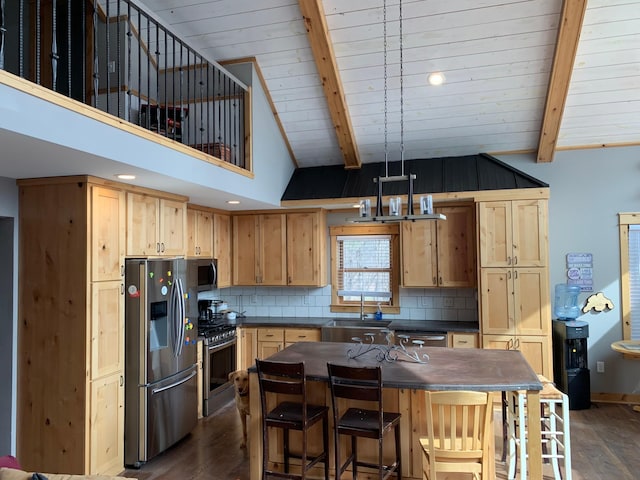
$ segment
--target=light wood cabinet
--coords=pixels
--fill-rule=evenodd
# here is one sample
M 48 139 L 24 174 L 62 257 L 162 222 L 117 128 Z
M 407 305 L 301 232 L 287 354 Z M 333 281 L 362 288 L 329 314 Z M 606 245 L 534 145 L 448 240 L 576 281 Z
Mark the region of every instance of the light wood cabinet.
M 91 399 L 90 454 L 89 471 L 98 474 L 103 474 L 121 472 L 123 468 L 124 456 L 124 398 L 123 375 L 115 374 L 91 382 Z
M 539 268 L 483 268 L 481 273 L 480 312 L 483 334 L 542 335 L 550 335 L 550 298 L 547 269 Z
M 36 179 L 20 181 L 20 250 L 19 307 L 23 326 L 18 333 L 18 367 L 17 452 L 22 465 L 28 470 L 80 474 L 117 474 L 123 469 L 124 395 L 124 346 L 123 269 L 126 219 L 124 193 L 118 189 L 106 186 L 101 180 L 83 176 L 60 179 Z
M 258 357 L 260 359 L 264 359 L 280 351 L 284 348 L 284 330 L 281 328 L 267 328 L 263 327 L 258 329 L 257 337 Z
M 187 208 L 187 256 L 192 257 L 200 257 L 213 258 L 213 213 L 206 211 L 189 208 Z
M 186 199 L 180 200 L 161 198 L 142 193 L 127 192 L 127 256 L 177 256 L 186 254 Z
M 286 285 L 286 214 L 264 214 L 262 215 L 237 215 L 233 217 L 233 263 L 232 272 L 234 285 Z
M 435 221 L 402 222 L 401 236 L 402 246 L 402 279 L 404 287 L 419 287 L 423 288 L 434 287 L 473 287 L 476 283 L 474 210 L 472 206 L 445 206 L 436 209 L 437 213 L 446 214 L 447 220 Z
M 237 332 L 237 369 L 247 369 L 254 364 L 256 358 L 263 359 L 267 358 L 277 352 L 288 346 L 301 341 L 321 341 L 321 332 L 319 328 L 311 328 L 307 327 L 301 328 L 256 327 L 255 327 L 238 327 Z
M 551 379 L 553 375 L 551 352 L 551 318 L 547 244 L 547 200 L 514 200 L 504 201 L 482 202 L 478 204 L 480 273 L 479 278 L 480 316 L 483 348 L 503 348 L 520 350 L 536 372 L 542 374 Z
M 221 288 L 232 286 L 232 233 L 231 216 L 223 214 L 215 213 L 213 217 L 213 257 L 217 259 L 218 277 L 218 287 Z
M 534 371 L 547 377 L 553 370 L 551 350 L 548 336 L 540 335 L 483 335 L 483 348 L 517 350 L 521 352 Z
M 454 348 L 478 348 L 478 334 L 472 333 L 450 332 L 448 334 L 448 346 Z
M 306 342 L 321 342 L 321 333 L 320 329 L 316 328 L 289 328 L 284 330 L 284 344 L 285 348 L 295 343 L 303 341 Z
M 237 369 L 244 370 L 254 365 L 255 360 L 258 356 L 257 335 L 257 328 L 253 327 L 238 327 L 237 330 Z
M 323 286 L 327 284 L 326 236 L 327 238 L 326 214 L 322 211 L 299 213 L 288 213 L 286 217 L 287 239 L 286 245 L 287 261 L 287 285 L 292 286 Z
M 480 267 L 510 267 L 514 266 L 523 267 L 527 266 L 544 267 L 548 265 L 547 253 L 548 247 L 547 200 L 505 200 L 503 201 L 480 202 L 478 206 Z

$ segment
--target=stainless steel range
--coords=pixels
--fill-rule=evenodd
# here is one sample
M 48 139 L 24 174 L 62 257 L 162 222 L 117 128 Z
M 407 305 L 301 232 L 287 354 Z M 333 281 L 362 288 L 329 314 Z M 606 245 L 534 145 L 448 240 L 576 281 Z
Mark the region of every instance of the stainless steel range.
M 203 364 L 203 415 L 206 416 L 213 412 L 233 398 L 233 385 L 229 382 L 228 375 L 236 370 L 236 327 L 228 324 L 218 318 L 212 319 L 200 319 L 198 325 L 198 335 L 204 339 Z

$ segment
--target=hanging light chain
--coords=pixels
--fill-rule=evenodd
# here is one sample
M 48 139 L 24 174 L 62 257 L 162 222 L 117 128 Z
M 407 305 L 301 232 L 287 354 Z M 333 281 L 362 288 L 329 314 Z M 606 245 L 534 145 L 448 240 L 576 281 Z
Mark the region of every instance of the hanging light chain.
M 400 74 L 400 148 L 402 172 L 401 175 L 404 176 L 404 97 L 403 74 L 403 19 L 402 0 L 399 0 L 399 32 Z
M 388 84 L 387 61 L 387 51 L 388 47 L 387 38 L 387 11 L 386 0 L 383 0 L 383 28 L 384 50 L 384 141 L 385 177 L 389 177 L 388 166 Z

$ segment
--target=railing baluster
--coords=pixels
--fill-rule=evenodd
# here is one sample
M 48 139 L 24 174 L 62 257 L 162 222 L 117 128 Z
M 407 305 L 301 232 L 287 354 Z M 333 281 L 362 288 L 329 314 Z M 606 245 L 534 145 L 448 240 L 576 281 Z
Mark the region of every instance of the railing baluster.
M 206 116 L 207 124 L 208 128 L 206 128 L 206 134 L 207 144 L 209 145 L 212 143 L 211 140 L 210 111 L 212 107 L 213 101 L 212 102 L 213 97 L 210 92 L 210 67 L 208 64 L 206 67 Z
M 160 133 L 160 30 L 157 23 L 153 21 L 156 31 L 156 96 L 155 100 L 157 104 L 156 113 L 156 132 Z
M 191 49 L 186 45 L 187 59 L 186 65 L 187 67 L 187 107 L 191 110 L 191 91 L 191 66 L 190 62 L 191 56 Z M 190 128 L 186 129 L 183 125 L 183 133 L 184 143 L 190 145 L 198 142 L 192 142 L 191 137 L 191 124 L 195 125 L 195 121 L 189 121 L 186 125 Z M 192 112 L 192 119 L 195 114 L 195 111 Z
M 150 129 L 151 99 L 152 101 L 151 92 L 151 57 L 152 53 L 150 50 L 147 55 L 147 111 L 145 121 L 146 123 L 145 128 Z M 146 17 L 147 23 L 147 48 L 150 48 L 151 44 L 151 26 L 149 16 Z
M 19 65 L 19 76 L 24 79 L 24 16 L 24 0 L 20 0 L 19 11 Z
M 87 44 L 86 40 L 87 36 L 86 19 L 86 1 L 81 2 L 82 42 L 82 53 L 81 57 L 82 61 L 81 72 L 82 73 L 81 80 L 82 102 L 86 104 L 87 102 L 86 93 L 87 95 L 86 87 L 87 71 L 86 73 L 87 51 Z
M 5 42 L 5 34 L 6 30 L 5 25 L 5 0 L 0 0 L 0 70 L 4 70 Z
M 72 72 L 71 68 L 72 64 L 72 58 L 71 51 L 72 53 L 71 38 L 72 38 L 71 31 L 72 18 L 71 11 L 71 0 L 67 0 L 67 64 L 67 74 L 68 96 L 72 98 Z
M 106 67 L 105 69 L 106 73 L 106 111 L 110 114 L 110 79 L 111 75 L 110 62 L 110 0 L 106 0 L 106 19 L 105 23 L 106 49 L 106 59 L 105 57 Z
M 121 38 L 120 34 L 121 30 L 121 1 L 117 0 L 116 7 L 116 54 L 117 56 L 115 61 L 116 65 L 116 114 L 118 118 L 122 118 L 121 101 L 121 88 L 122 84 L 121 73 Z
M 41 85 L 41 78 L 40 76 L 41 72 L 41 4 L 40 0 L 36 0 L 36 84 Z
M 203 122 L 203 108 L 204 104 L 203 93 L 204 89 L 203 74 L 203 57 L 200 55 L 198 65 L 199 78 L 200 102 L 200 139 L 201 149 L 205 152 L 204 136 L 205 128 L 206 128 Z
M 127 86 L 126 84 L 127 90 L 126 92 L 127 96 L 127 116 L 126 120 L 131 122 L 132 116 L 132 94 L 131 90 L 132 68 L 131 52 L 132 32 L 131 3 L 127 2 Z
M 142 16 L 140 11 L 136 6 L 138 37 L 137 36 L 138 52 L 138 77 L 136 86 L 138 91 L 138 119 L 137 124 L 141 126 L 141 114 L 140 116 L 141 109 L 143 92 L 142 87 L 142 74 L 141 70 L 142 66 L 142 39 L 141 18 Z
M 52 35 L 51 54 L 52 76 L 52 90 L 57 91 L 57 71 L 58 61 L 59 57 L 57 49 L 57 2 L 53 0 L 52 5 Z
M 167 95 L 167 71 L 168 63 L 167 30 L 163 28 L 164 36 L 164 67 L 163 71 L 164 81 L 164 87 L 163 91 L 164 97 L 164 107 L 165 111 L 164 118 L 164 135 L 168 137 L 168 114 Z
M 99 102 L 98 103 L 99 80 L 99 66 L 98 49 L 97 45 L 98 41 L 98 17 L 97 0 L 94 0 L 93 5 L 93 47 L 93 85 L 93 103 L 95 108 L 98 108 Z
M 173 140 L 176 140 L 177 125 L 178 117 L 179 119 L 178 113 L 176 110 L 176 101 L 175 94 L 176 90 L 175 85 L 175 77 L 176 57 L 175 46 L 176 48 L 175 38 L 176 37 L 172 36 L 172 53 L 171 76 L 171 86 L 172 90 L 171 101 L 171 109 L 173 117 L 173 121 L 172 136 Z M 165 72 L 165 79 L 168 75 L 168 72 Z M 166 36 L 166 29 L 165 34 Z

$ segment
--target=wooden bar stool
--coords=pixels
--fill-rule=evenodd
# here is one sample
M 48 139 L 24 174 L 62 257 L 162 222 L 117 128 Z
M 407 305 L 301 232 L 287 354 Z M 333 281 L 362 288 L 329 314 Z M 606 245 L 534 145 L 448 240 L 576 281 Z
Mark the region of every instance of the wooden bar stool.
M 324 463 L 324 479 L 329 480 L 328 415 L 328 407 L 323 405 L 313 405 L 307 403 L 306 390 L 306 382 L 303 362 L 297 363 L 274 362 L 256 359 L 256 367 L 258 375 L 262 413 L 263 447 L 263 459 L 262 480 L 271 477 L 305 480 L 309 469 L 320 462 Z M 269 440 L 268 430 L 271 427 L 283 429 L 284 472 L 269 470 Z M 322 420 L 323 438 L 323 451 L 314 456 L 309 456 L 307 450 L 308 443 L 307 438 L 308 429 Z M 302 431 L 301 454 L 291 453 L 289 446 L 289 434 L 290 430 Z M 301 468 L 300 473 L 289 473 L 289 461 L 290 457 L 301 459 Z M 267 396 L 286 395 L 286 400 L 276 399 L 277 405 L 273 408 L 268 410 L 269 400 Z M 297 401 L 291 401 L 290 396 L 297 397 Z
M 544 384 L 540 396 L 541 419 L 542 423 L 541 431 L 543 446 L 543 460 L 551 461 L 555 480 L 561 480 L 560 461 L 562 461 L 566 480 L 572 480 L 571 467 L 569 401 L 567 395 L 557 389 L 548 379 L 539 374 L 539 379 Z M 511 480 L 516 478 L 516 463 L 520 463 L 520 479 L 525 480 L 527 476 L 527 453 L 526 444 L 527 440 L 526 423 L 526 412 L 527 408 L 525 391 L 509 392 L 507 416 L 508 428 L 508 451 L 507 455 L 508 469 L 508 478 Z
M 351 465 L 352 469 L 352 478 L 357 480 L 358 466 L 377 470 L 377 476 L 380 480 L 384 480 L 394 473 L 399 480 L 401 477 L 400 413 L 384 412 L 383 405 L 381 367 L 351 367 L 327 363 L 333 407 L 334 423 L 336 480 L 340 479 L 344 471 Z M 358 460 L 357 437 L 371 438 L 378 441 L 378 463 L 373 463 Z M 384 465 L 383 460 L 383 438 L 392 428 L 394 431 L 396 460 L 390 465 Z M 348 435 L 351 439 L 351 453 L 343 464 L 340 458 L 340 435 Z M 341 410 L 339 399 L 367 402 L 373 405 L 371 409 L 360 408 L 349 406 Z

